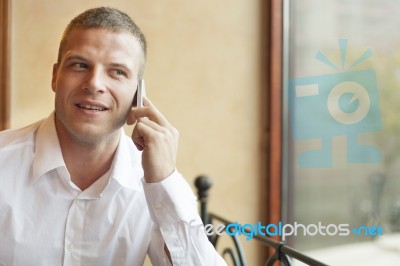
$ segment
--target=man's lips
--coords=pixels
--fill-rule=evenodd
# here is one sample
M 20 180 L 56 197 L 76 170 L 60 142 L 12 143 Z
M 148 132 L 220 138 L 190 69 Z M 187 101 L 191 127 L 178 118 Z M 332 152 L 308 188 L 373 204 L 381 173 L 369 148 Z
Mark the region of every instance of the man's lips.
M 103 111 L 107 111 L 108 109 L 104 104 L 98 103 L 87 103 L 82 102 L 80 103 L 74 104 L 79 108 L 92 111 L 98 111 L 96 112 Z

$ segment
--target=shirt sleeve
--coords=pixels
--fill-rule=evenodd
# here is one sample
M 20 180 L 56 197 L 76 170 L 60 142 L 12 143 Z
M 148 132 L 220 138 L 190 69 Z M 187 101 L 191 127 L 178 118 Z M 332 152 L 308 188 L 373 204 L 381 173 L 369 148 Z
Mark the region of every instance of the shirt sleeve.
M 149 255 L 152 262 L 159 262 L 163 265 L 167 265 L 165 262 L 166 256 L 163 248 L 164 242 L 168 248 L 173 265 L 205 265 L 209 266 L 214 265 L 227 265 L 209 241 L 203 230 L 203 225 L 197 210 L 196 198 L 193 193 L 190 187 L 178 171 L 175 170 L 171 175 L 162 181 L 157 183 L 146 183 L 143 179 L 143 185 L 146 198 L 151 217 L 155 225 L 150 246 Z M 159 242 L 161 236 L 163 241 Z

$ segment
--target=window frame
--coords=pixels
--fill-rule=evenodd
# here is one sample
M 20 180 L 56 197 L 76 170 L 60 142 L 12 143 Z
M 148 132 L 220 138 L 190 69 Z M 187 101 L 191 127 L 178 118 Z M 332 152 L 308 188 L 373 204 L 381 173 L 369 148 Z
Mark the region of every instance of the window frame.
M 0 130 L 3 130 L 9 127 L 10 109 L 9 103 L 10 91 L 10 24 L 11 4 L 11 0 L 4 0 L 0 2 Z
M 278 224 L 282 219 L 282 159 L 282 151 L 283 147 L 282 136 L 282 110 L 283 84 L 282 80 L 283 74 L 283 47 L 284 5 L 285 0 L 271 0 L 269 6 L 269 15 L 268 36 L 269 40 L 268 47 L 268 57 L 267 61 L 268 65 L 267 88 L 267 101 L 269 104 L 268 108 L 267 127 L 266 131 L 267 137 L 268 168 L 267 189 L 267 223 L 271 223 Z

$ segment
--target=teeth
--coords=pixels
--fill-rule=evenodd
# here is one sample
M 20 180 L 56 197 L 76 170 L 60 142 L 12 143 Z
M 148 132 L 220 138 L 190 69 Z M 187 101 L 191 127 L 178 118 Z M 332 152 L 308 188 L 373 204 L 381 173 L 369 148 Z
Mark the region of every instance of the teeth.
M 78 104 L 78 107 L 85 109 L 97 111 L 103 111 L 107 109 L 102 107 L 96 106 L 94 106 L 86 104 Z

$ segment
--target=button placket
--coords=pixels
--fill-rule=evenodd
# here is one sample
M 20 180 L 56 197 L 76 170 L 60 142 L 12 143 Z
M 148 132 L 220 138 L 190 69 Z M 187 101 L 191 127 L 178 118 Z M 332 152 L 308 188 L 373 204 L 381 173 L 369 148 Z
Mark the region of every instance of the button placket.
M 65 231 L 65 238 L 64 240 L 65 248 L 64 265 L 80 265 L 80 255 L 79 246 L 82 241 L 82 233 L 84 222 L 84 201 L 79 199 L 80 198 L 75 198 L 72 203 L 70 209 L 68 213 Z

